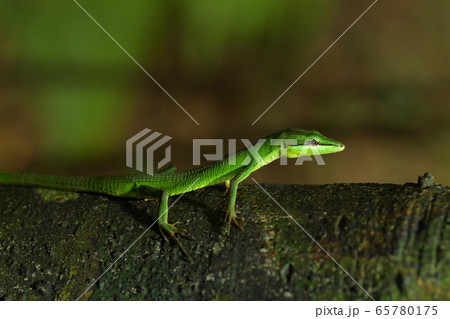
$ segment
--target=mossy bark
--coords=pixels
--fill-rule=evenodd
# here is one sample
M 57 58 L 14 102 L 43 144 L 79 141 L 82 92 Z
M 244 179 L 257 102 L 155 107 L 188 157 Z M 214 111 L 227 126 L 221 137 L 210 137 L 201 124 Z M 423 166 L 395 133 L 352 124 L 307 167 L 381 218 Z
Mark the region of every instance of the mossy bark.
M 372 300 L 450 299 L 450 229 L 449 225 L 450 187 L 423 183 L 402 185 L 382 184 L 283 185 L 262 185 L 272 198 L 256 185 L 240 185 L 237 206 L 244 220 L 244 233 L 234 228 L 229 237 L 225 236 L 224 220 L 227 197 L 223 187 L 212 187 L 184 195 L 170 211 L 169 221 L 178 221 L 196 240 L 182 241 L 194 261 L 188 263 L 176 246 L 163 240 L 155 224 L 158 201 L 136 201 L 89 194 L 78 194 L 11 186 L 0 186 L 0 299 L 15 300 L 74 300 L 78 298 L 92 300 Z M 101 278 L 85 293 L 90 284 L 102 274 Z

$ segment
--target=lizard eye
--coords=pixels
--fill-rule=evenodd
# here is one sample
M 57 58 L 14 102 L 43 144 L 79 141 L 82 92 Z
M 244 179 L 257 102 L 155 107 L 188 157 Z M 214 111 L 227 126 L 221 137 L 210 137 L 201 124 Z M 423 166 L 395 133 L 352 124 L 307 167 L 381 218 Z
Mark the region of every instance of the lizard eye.
M 287 148 L 287 145 L 284 141 L 282 144 L 282 148 L 285 149 Z
M 319 145 L 319 142 L 317 140 L 313 139 L 311 139 L 309 143 L 310 146 L 315 146 Z

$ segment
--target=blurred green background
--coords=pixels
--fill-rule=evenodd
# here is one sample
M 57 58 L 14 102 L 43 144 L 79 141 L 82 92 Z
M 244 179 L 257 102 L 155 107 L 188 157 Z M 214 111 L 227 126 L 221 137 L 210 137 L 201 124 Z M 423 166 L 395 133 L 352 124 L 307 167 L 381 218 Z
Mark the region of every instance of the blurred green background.
M 252 127 L 256 119 L 373 1 L 349 0 L 257 1 L 233 0 L 153 1 L 145 0 L 123 1 L 78 1 L 199 123 L 199 127 L 72 1 L 34 1 L 2 0 L 0 4 L 0 169 L 71 174 L 101 174 L 131 172 L 125 166 L 125 140 L 146 127 L 172 137 L 172 163 L 182 170 L 192 168 L 192 138 L 248 138 L 254 141 L 280 129 L 292 127 L 315 129 L 346 144 L 345 152 L 324 157 L 326 167 L 308 161 L 302 166 L 273 164 L 253 174 L 259 182 L 282 183 L 386 182 L 401 183 L 415 181 L 418 175 L 430 170 L 439 183 L 449 184 L 450 178 L 450 97 L 450 2 L 445 0 L 428 1 L 418 0 L 380 1 Z

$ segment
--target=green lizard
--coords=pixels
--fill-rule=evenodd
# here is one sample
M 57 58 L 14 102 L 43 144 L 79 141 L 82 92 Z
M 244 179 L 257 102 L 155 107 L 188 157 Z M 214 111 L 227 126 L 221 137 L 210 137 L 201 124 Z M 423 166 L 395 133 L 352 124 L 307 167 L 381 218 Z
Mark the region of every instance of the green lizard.
M 232 224 L 242 230 L 235 206 L 238 185 L 254 171 L 282 157 L 295 158 L 301 156 L 334 153 L 344 150 L 345 146 L 341 143 L 327 137 L 316 131 L 297 129 L 287 129 L 275 133 L 261 140 L 256 144 L 229 155 L 220 160 L 196 169 L 180 172 L 174 172 L 174 167 L 155 175 L 139 174 L 127 175 L 86 177 L 78 176 L 61 176 L 14 172 L 0 172 L 0 184 L 44 187 L 79 192 L 98 193 L 118 197 L 123 197 L 139 199 L 160 198 L 158 225 L 163 235 L 168 234 L 177 245 L 185 256 L 189 257 L 176 235 L 186 238 L 190 238 L 184 230 L 168 222 L 168 200 L 170 196 L 176 195 L 225 182 L 229 191 L 229 198 L 226 218 L 228 235 Z

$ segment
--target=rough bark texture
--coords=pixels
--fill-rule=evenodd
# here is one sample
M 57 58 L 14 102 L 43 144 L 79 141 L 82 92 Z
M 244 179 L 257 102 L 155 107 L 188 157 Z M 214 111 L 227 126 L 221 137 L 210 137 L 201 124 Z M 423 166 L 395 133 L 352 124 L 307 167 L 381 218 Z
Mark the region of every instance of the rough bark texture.
M 170 222 L 179 221 L 196 240 L 182 242 L 194 261 L 188 263 L 174 244 L 164 242 L 155 224 L 158 201 L 134 201 L 90 194 L 80 194 L 22 187 L 0 186 L 0 299 L 15 300 L 76 300 L 102 272 L 108 270 L 80 299 L 94 300 L 370 300 L 369 294 L 376 300 L 450 299 L 450 235 L 449 226 L 450 196 L 449 187 L 433 184 L 424 179 L 418 184 L 393 185 L 389 184 L 276 185 L 261 185 L 285 210 L 281 208 L 256 185 L 242 185 L 239 190 L 237 205 L 244 219 L 244 233 L 234 228 L 228 238 L 224 234 L 224 209 L 227 199 L 223 187 L 212 187 L 184 195 L 170 211 Z M 331 255 L 368 293 L 356 284 L 333 260 Z M 305 232 L 309 233 L 329 254 L 325 253 Z M 114 262 L 128 248 L 127 252 L 109 269 Z

